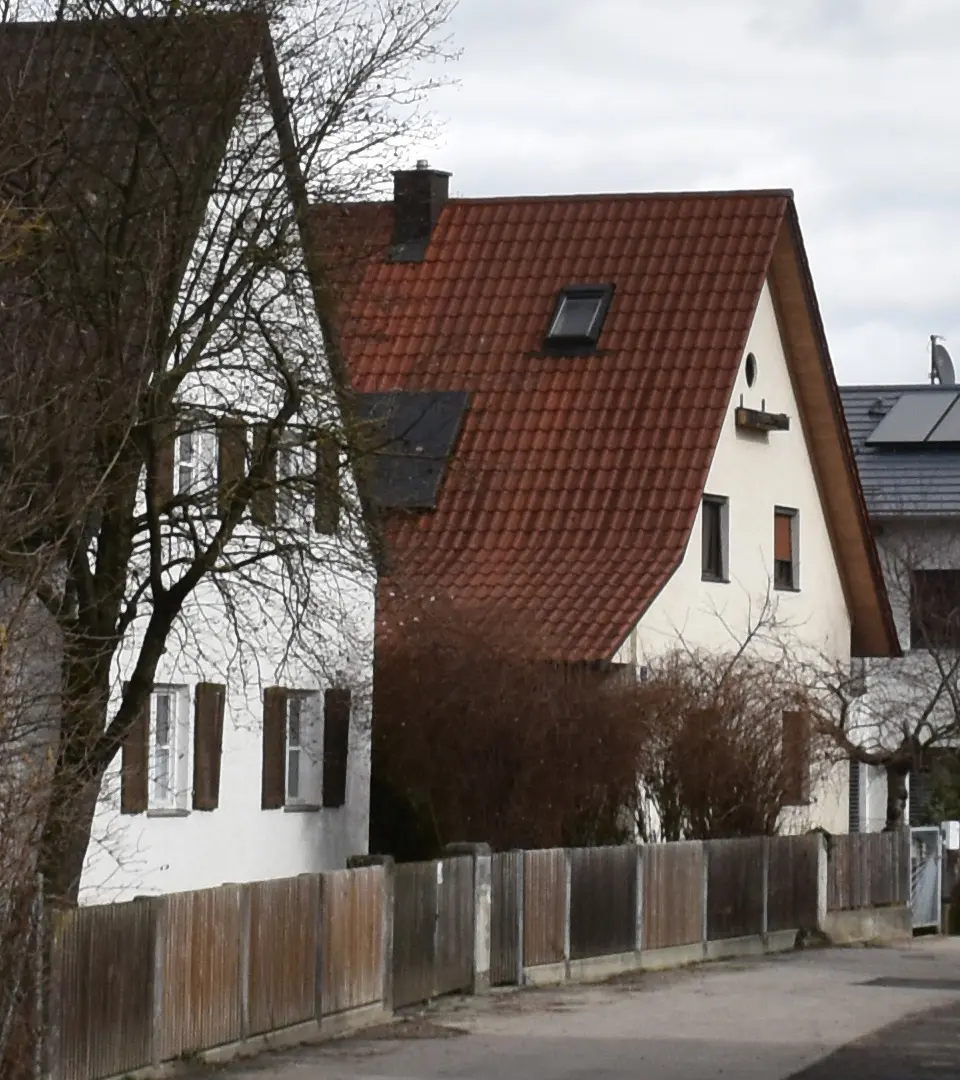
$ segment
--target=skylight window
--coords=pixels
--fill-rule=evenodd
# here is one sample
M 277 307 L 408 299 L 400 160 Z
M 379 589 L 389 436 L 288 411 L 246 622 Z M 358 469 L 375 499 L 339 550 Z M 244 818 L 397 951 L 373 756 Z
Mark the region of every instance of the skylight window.
M 613 285 L 594 286 L 569 286 L 560 291 L 545 341 L 547 351 L 560 352 L 590 352 L 596 346 L 613 293 Z

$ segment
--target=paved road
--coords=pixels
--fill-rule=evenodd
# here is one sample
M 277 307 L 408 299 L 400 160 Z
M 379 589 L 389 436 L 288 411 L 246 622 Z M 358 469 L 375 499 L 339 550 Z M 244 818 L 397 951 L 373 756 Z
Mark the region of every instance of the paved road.
M 227 1069 L 224 1080 L 482 1080 L 712 1080 L 787 1080 L 921 1080 L 960 1076 L 960 940 L 924 939 L 900 948 L 817 950 L 754 961 L 717 964 L 679 972 L 639 976 L 598 987 L 496 994 L 486 999 L 442 1002 L 416 1018 L 372 1035 L 265 1056 L 253 1062 Z

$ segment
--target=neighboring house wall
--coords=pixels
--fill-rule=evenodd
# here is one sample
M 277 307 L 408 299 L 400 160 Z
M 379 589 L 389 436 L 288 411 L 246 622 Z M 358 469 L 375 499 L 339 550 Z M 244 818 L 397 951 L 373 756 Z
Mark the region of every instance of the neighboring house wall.
M 701 522 L 699 514 L 682 563 L 652 604 L 616 658 L 641 664 L 679 646 L 709 650 L 735 649 L 766 610 L 777 636 L 801 654 L 847 664 L 850 656 L 850 618 L 785 357 L 769 287 L 764 286 L 726 418 L 705 486 L 705 494 L 726 498 L 728 582 L 718 583 L 702 581 Z M 789 812 L 790 828 L 816 822 L 831 831 L 847 830 L 847 774 L 839 766 L 819 783 L 813 807 Z M 797 547 L 798 591 L 774 590 L 774 507 L 798 511 Z M 790 416 L 790 431 L 774 431 L 766 437 L 737 432 L 734 413 L 742 398 L 745 406 Z M 746 358 L 751 352 L 757 361 L 754 386 L 748 386 Z
M 884 518 L 873 523 L 877 544 L 903 657 L 889 660 L 873 660 L 868 663 L 867 694 L 860 704 L 858 722 L 853 733 L 856 741 L 870 750 L 893 748 L 899 736 L 898 722 L 906 720 L 908 727 L 915 727 L 928 703 L 932 701 L 941 680 L 936 657 L 925 650 L 911 648 L 911 604 L 910 569 L 960 569 L 960 521 Z M 882 769 L 871 769 L 869 830 L 882 830 L 886 819 L 886 776 Z M 946 702 L 942 710 L 933 714 L 943 724 L 950 725 L 956 722 L 955 710 Z M 950 662 L 947 650 L 940 650 L 939 660 Z

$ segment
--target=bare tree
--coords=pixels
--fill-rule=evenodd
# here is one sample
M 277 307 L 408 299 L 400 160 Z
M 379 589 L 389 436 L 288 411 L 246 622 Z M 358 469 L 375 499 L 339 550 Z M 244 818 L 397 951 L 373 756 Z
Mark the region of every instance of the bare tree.
M 453 0 L 335 1 L 316 6 L 66 0 L 48 25 L 10 24 L 0 28 L 4 164 L 0 198 L 28 238 L 0 267 L 5 457 L 20 464 L 23 483 L 9 497 L 27 501 L 30 526 L 2 551 L 3 570 L 11 581 L 25 581 L 56 623 L 63 660 L 60 704 L 39 860 L 50 896 L 75 901 L 103 775 L 146 706 L 165 650 L 211 647 L 198 628 L 215 608 L 226 613 L 231 663 L 254 665 L 265 629 L 277 646 L 267 663 L 324 663 L 351 673 L 367 629 L 355 615 L 369 589 L 376 538 L 348 469 L 359 453 L 337 341 L 328 271 L 304 244 L 307 191 L 320 200 L 367 196 L 375 173 L 423 129 L 416 108 L 432 82 L 423 65 L 449 55 L 441 33 Z

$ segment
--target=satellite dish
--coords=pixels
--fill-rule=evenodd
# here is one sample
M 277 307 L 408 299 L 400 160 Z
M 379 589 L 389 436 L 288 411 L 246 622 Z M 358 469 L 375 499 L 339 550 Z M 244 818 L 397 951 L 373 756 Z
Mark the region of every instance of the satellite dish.
M 949 353 L 945 347 L 935 336 L 931 336 L 931 382 L 935 377 L 940 386 L 956 386 L 955 368 Z

